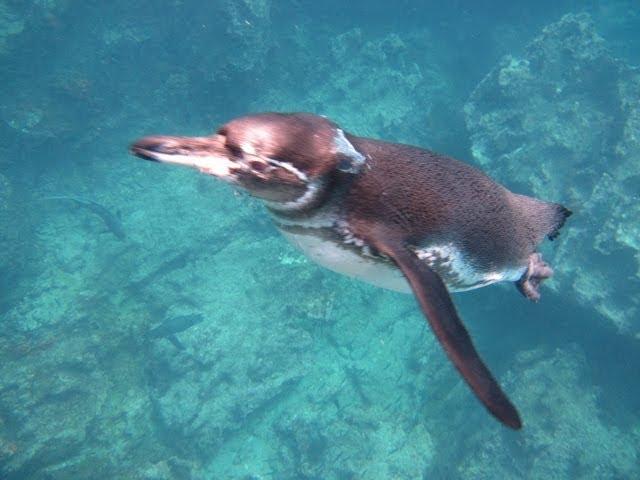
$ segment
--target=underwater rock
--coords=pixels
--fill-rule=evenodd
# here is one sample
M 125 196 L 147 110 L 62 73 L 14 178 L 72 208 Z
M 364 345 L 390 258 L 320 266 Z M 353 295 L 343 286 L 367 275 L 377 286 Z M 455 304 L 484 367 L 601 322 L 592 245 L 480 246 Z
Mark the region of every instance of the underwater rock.
M 162 460 L 158 462 L 147 465 L 139 469 L 136 475 L 128 478 L 135 478 L 135 480 L 193 480 L 203 478 L 198 470 L 198 466 L 190 462 L 174 456 L 166 460 Z
M 279 451 L 281 468 L 278 478 L 343 480 L 349 479 L 385 480 L 390 478 L 407 479 L 422 478 L 433 457 L 433 441 L 423 424 L 407 426 L 405 418 L 397 418 L 395 422 L 378 409 L 355 409 L 349 408 L 337 412 L 328 406 L 323 410 L 317 409 L 285 414 L 273 426 L 282 447 Z
M 24 29 L 24 22 L 21 16 L 11 10 L 9 6 L 4 2 L 0 2 L 0 55 L 4 54 L 7 47 L 8 42 L 11 36 L 20 34 Z
M 4 360 L 0 365 L 0 478 L 11 480 L 30 478 L 91 478 L 110 461 L 121 466 L 110 469 L 110 477 L 120 469 L 125 471 L 150 454 L 156 456 L 147 447 L 140 458 L 138 448 L 129 443 L 129 436 L 138 437 L 138 443 L 153 433 L 148 426 L 151 421 L 149 400 L 139 382 L 133 379 L 135 368 L 122 362 L 122 356 L 113 351 L 105 353 L 98 336 L 81 333 L 72 334 L 70 330 L 50 333 L 43 339 L 25 339 L 18 345 L 19 337 L 13 337 L 14 344 L 0 344 L 0 352 Z M 124 455 L 138 457 L 135 461 L 125 459 Z
M 232 56 L 227 56 L 227 60 L 231 63 L 236 72 L 250 72 L 264 68 L 271 43 L 269 36 L 271 24 L 271 0 L 226 0 L 222 2 L 224 13 L 227 17 L 226 25 L 227 41 L 237 46 L 234 50 L 237 54 Z
M 640 440 L 640 429 L 632 425 L 618 426 L 599 409 L 600 392 L 583 381 L 588 372 L 584 355 L 575 345 L 549 352 L 543 348 L 522 352 L 517 356 L 514 368 L 518 376 L 513 397 L 527 417 L 526 432 L 516 440 L 507 432 L 497 429 L 479 432 L 468 439 L 469 444 L 459 450 L 467 452 L 459 461 L 455 478 L 545 479 L 560 478 L 610 480 L 635 477 L 639 460 L 636 446 Z
M 10 250 L 13 243 L 16 239 L 11 233 L 13 231 L 10 205 L 13 194 L 13 188 L 9 179 L 4 174 L 0 173 L 0 223 L 3 227 L 0 231 L 0 266 L 7 266 L 11 257 Z M 2 160 L 0 157 L 0 165 L 2 165 Z
M 132 258 L 118 242 L 101 242 L 98 236 L 87 235 L 81 228 L 68 226 L 72 216 L 52 214 L 36 216 L 18 210 L 20 202 L 15 201 L 11 203 L 12 222 L 38 220 L 27 238 L 34 239 L 29 248 L 39 253 L 30 260 L 31 273 L 20 270 L 23 286 L 12 284 L 7 293 L 11 296 L 0 316 L 0 478 L 10 480 L 29 478 L 41 479 L 89 478 L 93 477 L 132 478 L 129 472 L 146 462 L 158 461 L 165 458 L 153 427 L 151 402 L 144 374 L 144 350 L 139 348 L 136 331 L 143 331 L 137 324 L 143 318 L 134 298 L 117 294 L 131 277 L 124 265 L 131 265 Z
M 323 38 L 325 49 L 319 58 L 307 53 L 318 48 L 316 44 L 311 45 L 307 43 L 312 36 L 301 24 L 296 35 L 291 40 L 296 46 L 288 65 L 281 67 L 296 73 L 302 64 L 309 73 L 306 77 L 314 80 L 308 85 L 300 86 L 302 80 L 289 73 L 288 83 L 271 88 L 265 95 L 252 105 L 251 110 L 296 111 L 307 111 L 325 115 L 359 135 L 423 144 L 442 143 L 451 130 L 436 123 L 453 100 L 452 87 L 442 67 L 442 59 L 436 56 L 445 54 L 429 48 L 431 36 L 428 30 L 389 33 L 385 35 L 370 36 L 360 28 L 353 28 L 328 38 Z M 296 52 L 304 52 L 304 56 L 295 57 Z M 424 54 L 416 55 L 416 50 Z
M 577 213 L 560 237 L 554 252 L 549 253 L 556 268 L 555 288 L 567 295 L 575 295 L 582 304 L 591 305 L 620 331 L 636 333 L 640 330 L 640 231 L 636 219 L 640 217 L 640 72 L 612 56 L 587 14 L 570 14 L 544 29 L 519 56 L 508 55 L 477 85 L 465 107 L 467 126 L 471 134 L 473 155 L 483 169 L 516 191 L 562 202 Z
M 199 466 L 203 478 L 248 479 L 270 477 L 283 479 L 318 478 L 337 480 L 347 478 L 419 478 L 434 454 L 431 433 L 417 418 L 417 411 L 424 412 L 421 393 L 427 386 L 435 388 L 432 371 L 443 369 L 443 357 L 417 372 L 407 370 L 404 358 L 408 343 L 420 355 L 437 349 L 409 299 L 356 283 L 309 263 L 277 237 L 265 239 L 263 235 L 257 238 L 243 237 L 231 240 L 222 253 L 213 248 L 190 262 L 188 268 L 174 270 L 150 283 L 158 298 L 173 300 L 167 319 L 192 311 L 194 297 L 205 320 L 175 334 L 183 348 L 178 348 L 166 337 L 148 339 L 147 373 L 150 380 L 154 426 L 161 442 L 175 454 Z M 183 307 L 176 309 L 176 285 L 192 285 Z M 265 269 L 265 258 L 279 259 Z M 259 247 L 261 255 L 249 254 Z
M 202 315 L 186 329 L 172 329 L 169 336 L 149 334 L 150 346 L 150 362 L 148 370 L 151 381 L 154 413 L 160 431 L 166 432 L 166 437 L 172 448 L 194 460 L 211 458 L 221 446 L 249 424 L 254 425 L 278 403 L 294 393 L 307 367 L 300 359 L 305 358 L 310 348 L 310 336 L 300 328 L 283 325 L 273 326 L 268 318 L 283 318 L 283 312 L 276 313 L 280 305 L 271 305 L 264 293 L 255 290 L 251 295 L 253 305 L 246 302 L 246 289 L 252 285 L 247 276 L 247 262 L 238 262 L 221 265 L 229 274 L 220 277 L 237 280 L 218 287 L 217 299 L 224 300 L 204 302 Z M 185 273 L 190 279 L 211 277 L 212 262 L 200 262 Z M 211 292 L 212 288 L 203 279 L 203 292 Z M 170 340 L 170 336 L 177 337 L 178 343 Z M 287 288 L 287 283 L 283 281 L 282 288 Z M 236 307 L 243 303 L 242 310 Z

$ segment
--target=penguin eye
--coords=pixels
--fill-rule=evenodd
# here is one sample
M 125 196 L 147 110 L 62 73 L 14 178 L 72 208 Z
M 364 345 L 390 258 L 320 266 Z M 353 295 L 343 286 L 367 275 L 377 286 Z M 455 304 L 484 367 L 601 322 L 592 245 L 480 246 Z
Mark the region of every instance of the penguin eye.
M 258 161 L 251 161 L 249 164 L 251 168 L 252 169 L 258 172 L 263 172 L 265 169 L 267 165 L 265 163 Z
M 339 162 L 337 168 L 339 170 L 345 172 L 352 172 L 353 170 L 353 165 L 350 159 L 346 158 L 342 158 Z

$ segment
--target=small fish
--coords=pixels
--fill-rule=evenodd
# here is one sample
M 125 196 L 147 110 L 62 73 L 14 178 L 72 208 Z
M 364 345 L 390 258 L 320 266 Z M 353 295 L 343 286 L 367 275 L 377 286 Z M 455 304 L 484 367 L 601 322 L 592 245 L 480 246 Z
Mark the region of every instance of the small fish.
M 180 350 L 184 350 L 185 348 L 175 335 L 180 333 L 204 321 L 204 318 L 202 314 L 189 314 L 167 318 L 155 327 L 148 331 L 146 335 L 148 339 L 156 339 L 165 338 L 171 342 L 174 346 Z
M 73 196 L 49 196 L 42 199 L 45 200 L 65 200 L 73 202 L 87 209 L 101 218 L 110 233 L 120 240 L 125 240 L 126 236 L 120 217 L 109 210 L 99 203 L 92 200 Z

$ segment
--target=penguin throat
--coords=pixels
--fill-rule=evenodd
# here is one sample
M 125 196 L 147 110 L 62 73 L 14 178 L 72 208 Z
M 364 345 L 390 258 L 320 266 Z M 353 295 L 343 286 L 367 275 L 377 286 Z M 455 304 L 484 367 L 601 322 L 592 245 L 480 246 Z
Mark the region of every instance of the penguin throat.
M 304 210 L 317 204 L 325 189 L 326 181 L 321 178 L 308 181 L 305 192 L 296 199 L 284 202 L 268 201 L 263 202 L 271 209 L 280 212 L 296 212 Z

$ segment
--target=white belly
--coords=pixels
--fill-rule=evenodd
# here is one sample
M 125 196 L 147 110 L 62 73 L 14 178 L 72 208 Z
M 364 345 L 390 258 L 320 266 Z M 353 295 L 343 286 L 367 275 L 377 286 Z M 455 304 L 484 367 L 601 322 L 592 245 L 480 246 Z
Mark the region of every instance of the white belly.
M 311 235 L 298 234 L 281 230 L 282 234 L 295 246 L 307 255 L 313 261 L 335 272 L 356 278 L 379 287 L 403 293 L 411 293 L 411 289 L 400 270 L 388 264 L 358 254 L 351 249 L 340 244 Z M 494 283 L 504 281 L 517 281 L 527 268 L 523 267 L 487 272 L 480 272 L 469 266 L 464 260 L 460 252 L 450 245 L 434 246 L 416 251 L 416 255 L 427 264 L 440 272 L 450 291 L 463 291 L 482 287 Z
M 411 293 L 410 288 L 400 270 L 384 263 L 361 256 L 351 250 L 333 242 L 309 235 L 304 235 L 281 231 L 284 236 L 295 246 L 305 253 L 311 260 L 331 270 L 372 284 L 379 287 L 404 293 Z

